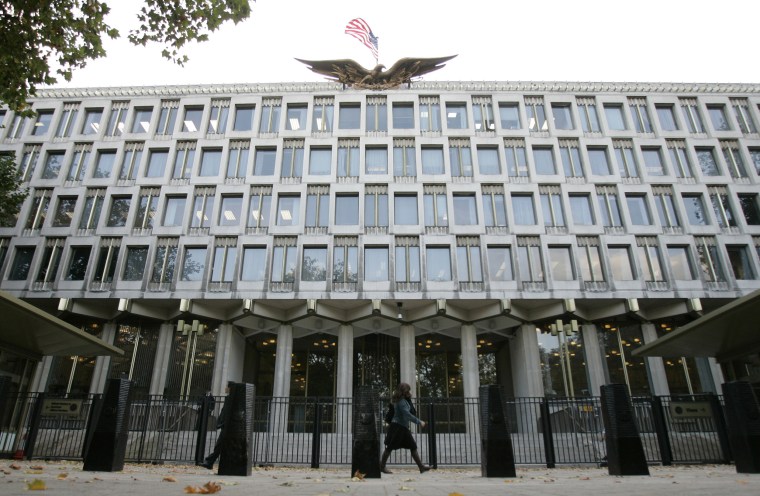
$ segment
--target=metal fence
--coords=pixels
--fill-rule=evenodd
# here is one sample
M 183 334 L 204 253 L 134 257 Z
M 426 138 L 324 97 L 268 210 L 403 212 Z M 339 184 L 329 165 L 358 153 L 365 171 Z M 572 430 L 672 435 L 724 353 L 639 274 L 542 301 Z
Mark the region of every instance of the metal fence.
M 256 397 L 253 415 L 255 464 L 311 465 L 346 465 L 351 463 L 353 398 Z M 599 398 L 507 398 L 504 404 L 516 463 L 521 465 L 600 464 L 606 459 L 606 450 Z M 653 463 L 729 463 L 730 458 L 720 398 L 712 395 L 681 397 L 635 397 L 632 402 L 647 461 Z M 216 424 L 225 398 L 166 399 L 157 395 L 132 401 L 126 459 L 135 462 L 200 462 L 212 450 L 218 435 Z M 87 426 L 94 406 L 100 399 L 99 395 L 82 397 L 80 412 L 74 417 L 44 414 L 43 403 L 52 396 L 35 393 L 6 402 L 6 412 L 0 412 L 0 456 L 23 455 L 28 458 L 81 459 Z M 478 398 L 417 398 L 416 409 L 428 425 L 424 430 L 411 427 L 422 458 L 433 466 L 480 465 L 480 414 Z M 676 415 L 672 406 L 687 404 L 709 406 L 709 416 L 685 417 Z M 408 450 L 398 450 L 392 454 L 389 464 L 412 464 Z M 388 401 L 381 400 L 376 409 L 378 415 L 383 415 Z M 381 443 L 387 426 L 383 425 Z

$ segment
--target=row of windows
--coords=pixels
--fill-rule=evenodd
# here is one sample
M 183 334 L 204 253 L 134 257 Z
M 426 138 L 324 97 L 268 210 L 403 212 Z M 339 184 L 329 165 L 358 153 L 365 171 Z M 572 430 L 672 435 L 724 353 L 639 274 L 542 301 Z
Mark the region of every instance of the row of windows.
M 760 206 L 757 193 L 732 193 L 724 186 L 709 186 L 707 195 L 700 191 L 680 193 L 680 203 L 670 186 L 653 186 L 651 192 L 627 192 L 620 195 L 615 186 L 597 186 L 595 194 L 587 192 L 563 192 L 558 185 L 539 185 L 537 195 L 530 192 L 505 192 L 503 185 L 483 185 L 480 192 L 449 192 L 444 184 L 425 184 L 422 192 L 388 192 L 387 185 L 367 185 L 362 196 L 359 192 L 331 193 L 329 185 L 309 185 L 304 202 L 301 193 L 278 193 L 273 197 L 272 186 L 252 186 L 248 195 L 233 193 L 217 194 L 215 187 L 197 187 L 191 200 L 185 195 L 161 194 L 161 188 L 142 188 L 134 215 L 130 218 L 133 202 L 132 195 L 110 195 L 105 221 L 100 220 L 105 200 L 105 189 L 88 190 L 81 205 L 79 196 L 53 195 L 50 189 L 39 189 L 34 192 L 24 229 L 34 231 L 46 227 L 76 227 L 87 230 L 99 227 L 117 228 L 130 226 L 140 231 L 160 226 L 169 227 L 209 228 L 213 226 L 238 227 L 242 225 L 257 232 L 266 232 L 270 226 L 300 226 L 317 233 L 333 225 L 388 229 L 391 219 L 394 226 L 424 226 L 429 233 L 444 232 L 449 225 L 506 229 L 509 215 L 514 226 L 533 226 L 542 224 L 548 228 L 566 228 L 571 220 L 574 227 L 602 225 L 611 232 L 624 232 L 623 226 L 660 226 L 671 232 L 681 232 L 683 226 L 716 226 L 729 233 L 740 225 L 741 218 L 747 226 L 760 226 Z M 190 208 L 189 224 L 187 217 L 188 204 Z M 52 216 L 46 224 L 52 206 Z
M 744 134 L 757 134 L 757 108 L 745 98 L 729 98 L 728 104 L 711 102 L 703 105 L 695 98 L 679 98 L 677 102 L 649 104 L 646 97 L 628 97 L 626 102 L 603 102 L 600 109 L 594 97 L 578 97 L 573 101 L 552 101 L 547 105 L 542 96 L 526 96 L 520 100 L 494 102 L 491 96 L 472 96 L 470 101 L 444 101 L 438 96 L 420 96 L 417 101 L 388 101 L 384 96 L 370 96 L 363 102 L 339 102 L 336 110 L 333 97 L 315 97 L 310 107 L 309 102 L 287 103 L 281 120 L 282 98 L 266 97 L 259 103 L 257 116 L 255 103 L 231 105 L 231 99 L 213 99 L 209 105 L 188 104 L 180 107 L 180 100 L 165 100 L 157 107 L 124 101 L 113 101 L 106 120 L 106 108 L 83 105 L 78 102 L 64 103 L 56 121 L 54 109 L 45 109 L 42 101 L 38 106 L 36 119 L 27 119 L 15 114 L 7 125 L 6 139 L 17 139 L 23 136 L 26 127 L 30 136 L 46 136 L 54 129 L 55 138 L 67 138 L 73 135 L 115 136 L 149 134 L 160 135 L 202 132 L 211 135 L 233 132 L 252 132 L 257 122 L 259 133 L 270 134 L 286 131 L 307 131 L 310 115 L 312 133 L 328 133 L 336 130 L 359 130 L 363 121 L 366 132 L 387 132 L 389 123 L 393 130 L 418 129 L 423 132 L 440 132 L 444 130 L 473 130 L 477 132 L 494 132 L 499 124 L 501 130 L 528 130 L 532 132 L 547 132 L 551 129 L 558 131 L 582 130 L 587 133 L 602 133 L 602 114 L 608 131 L 633 131 L 646 134 L 685 131 L 695 134 L 707 133 L 706 121 L 715 132 L 738 131 Z M 1 124 L 5 115 L 0 115 Z
M 418 290 L 422 281 L 456 281 L 460 283 L 483 283 L 485 277 L 492 282 L 520 280 L 525 283 L 539 283 L 582 280 L 589 287 L 605 291 L 605 282 L 646 281 L 649 290 L 666 289 L 665 281 L 703 281 L 713 283 L 726 283 L 732 276 L 736 281 L 757 279 L 757 266 L 760 255 L 760 238 L 755 238 L 755 247 L 728 244 L 722 250 L 713 237 L 695 237 L 694 244 L 668 244 L 661 248 L 656 237 L 637 237 L 635 245 L 609 243 L 601 246 L 597 237 L 579 237 L 576 245 L 542 245 L 539 237 L 518 237 L 516 245 L 487 245 L 481 251 L 480 238 L 473 236 L 459 236 L 454 247 L 448 244 L 429 244 L 421 247 L 417 237 L 397 237 L 395 246 L 359 246 L 356 237 L 336 237 L 334 246 L 316 245 L 298 246 L 296 237 L 276 237 L 271 248 L 265 245 L 237 245 L 237 238 L 217 238 L 213 246 L 179 245 L 179 238 L 160 238 L 149 262 L 149 245 L 128 245 L 120 260 L 121 238 L 103 238 L 96 254 L 91 246 L 70 245 L 62 274 L 58 276 L 65 246 L 65 238 L 47 238 L 33 281 L 44 285 L 60 279 L 67 281 L 83 281 L 88 276 L 94 283 L 109 283 L 118 278 L 123 281 L 147 281 L 156 289 L 179 280 L 224 283 L 239 281 L 282 283 L 307 282 L 331 281 L 354 291 L 360 279 L 365 282 L 382 282 L 409 283 L 408 290 Z M 37 247 L 18 245 L 7 276 L 9 281 L 26 281 L 30 275 Z M 0 265 L 8 248 L 8 239 L 0 239 Z M 483 286 L 476 284 L 469 289 L 480 291 Z M 421 258 L 422 249 L 425 253 L 424 264 Z M 359 253 L 364 256 L 360 266 Z M 91 257 L 96 263 L 90 268 Z
M 417 148 L 413 139 L 396 139 L 391 150 L 385 145 L 365 145 L 362 150 L 357 139 L 339 140 L 336 152 L 331 146 L 313 145 L 305 150 L 303 140 L 286 140 L 283 147 L 257 147 L 250 153 L 250 141 L 232 140 L 227 147 L 203 147 L 198 152 L 195 141 L 178 141 L 174 150 L 164 147 L 149 148 L 146 152 L 143 142 L 127 142 L 121 152 L 115 148 L 93 150 L 92 143 L 79 143 L 68 153 L 64 150 L 47 149 L 39 179 L 50 180 L 82 181 L 86 179 L 105 179 L 134 180 L 140 177 L 183 180 L 193 177 L 212 178 L 242 179 L 248 176 L 261 177 L 278 175 L 284 180 L 301 179 L 305 172 L 312 176 L 336 176 L 340 178 L 358 178 L 362 169 L 365 176 L 392 174 L 397 177 L 417 177 L 419 160 L 422 175 L 443 175 L 449 172 L 452 177 L 472 177 L 478 173 L 482 176 L 506 175 L 510 177 L 529 177 L 529 165 L 535 175 L 563 175 L 569 178 L 618 175 L 623 178 L 639 179 L 643 174 L 650 178 L 669 176 L 685 178 L 725 176 L 743 180 L 752 176 L 752 169 L 760 176 L 760 146 L 746 149 L 735 140 L 721 140 L 719 150 L 712 146 L 688 147 L 684 140 L 667 140 L 665 148 L 653 145 L 634 146 L 633 140 L 613 139 L 612 150 L 603 145 L 580 146 L 577 140 L 560 139 L 558 148 L 550 144 L 536 144 L 526 148 L 524 140 L 505 140 L 503 147 L 495 145 L 476 145 L 474 159 L 469 139 L 452 137 L 447 145 L 423 145 Z M 39 145 L 25 145 L 19 166 L 19 175 L 24 182 L 33 179 L 41 154 Z M 530 150 L 530 161 L 526 150 Z

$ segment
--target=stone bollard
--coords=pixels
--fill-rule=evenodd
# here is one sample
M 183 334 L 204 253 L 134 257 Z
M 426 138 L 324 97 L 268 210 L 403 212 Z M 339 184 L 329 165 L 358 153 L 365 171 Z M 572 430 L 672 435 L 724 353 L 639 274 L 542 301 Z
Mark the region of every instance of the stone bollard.
M 379 396 L 375 388 L 368 386 L 359 386 L 354 398 L 353 417 L 354 421 L 353 428 L 352 459 L 351 472 L 352 477 L 357 471 L 367 478 L 381 478 L 380 470 L 379 415 L 376 411 L 379 404 Z
M 644 452 L 642 442 L 636 424 L 631 401 L 625 384 L 610 384 L 601 386 L 601 399 L 602 413 L 605 430 L 605 439 L 607 451 L 608 469 L 609 475 L 650 475 Z
M 502 399 L 501 388 L 497 385 L 485 385 L 480 387 L 481 450 L 481 469 L 483 477 L 516 477 L 514 457 L 511 439 L 507 426 Z
M 725 415 L 729 436 L 729 441 L 735 464 L 737 473 L 760 473 L 760 410 L 757 399 L 749 382 L 743 381 L 732 381 L 722 385 L 725 403 Z
M 105 393 L 97 411 L 92 414 L 96 416 L 90 424 L 90 431 L 86 435 L 83 471 L 96 471 L 111 472 L 123 470 L 128 436 L 131 398 L 131 382 L 125 378 L 118 379 L 110 379 L 107 383 Z
M 253 415 L 255 391 L 254 385 L 243 383 L 230 383 L 230 390 L 225 401 L 229 403 L 225 411 L 224 427 L 221 429 L 220 436 L 222 436 L 219 462 L 218 475 L 241 476 L 250 476 L 252 472 L 253 456 Z

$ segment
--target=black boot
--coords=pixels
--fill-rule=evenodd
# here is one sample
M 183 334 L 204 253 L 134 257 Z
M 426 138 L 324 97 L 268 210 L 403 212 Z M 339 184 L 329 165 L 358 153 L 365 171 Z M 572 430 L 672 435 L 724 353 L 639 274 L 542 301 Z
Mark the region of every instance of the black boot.
M 392 474 L 392 472 L 386 468 L 386 463 L 389 457 L 390 457 L 391 451 L 390 449 L 386 448 L 383 453 L 380 465 L 380 471 L 385 474 Z
M 417 450 L 412 450 L 411 455 L 413 459 L 417 465 L 420 471 L 420 473 L 423 473 L 428 471 L 432 468 L 429 466 L 425 465 L 422 463 Z

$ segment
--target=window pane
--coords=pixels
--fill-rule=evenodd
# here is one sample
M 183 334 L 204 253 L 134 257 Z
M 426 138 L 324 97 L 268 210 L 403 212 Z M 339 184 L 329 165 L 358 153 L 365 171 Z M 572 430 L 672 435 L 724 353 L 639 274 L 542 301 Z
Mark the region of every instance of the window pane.
M 447 125 L 449 129 L 465 129 L 468 127 L 466 110 L 466 104 L 462 103 L 446 103 L 447 121 Z
M 537 174 L 542 174 L 547 175 L 556 174 L 553 152 L 552 148 L 548 147 L 533 147 L 533 153 L 536 171 Z
M 512 205 L 516 225 L 536 225 L 535 213 L 533 203 L 533 199 L 531 195 L 512 195 Z
M 307 106 L 298 104 L 300 105 L 288 105 L 287 110 L 287 115 L 286 130 L 301 130 L 305 129 L 306 120 Z
M 644 148 L 642 152 L 646 169 L 648 174 L 654 176 L 663 176 L 665 173 L 661 155 L 659 148 Z
M 509 281 L 514 279 L 512 266 L 511 251 L 509 247 L 488 247 L 487 252 L 488 259 L 489 277 L 491 281 Z
M 619 131 L 627 129 L 623 115 L 623 110 L 622 105 L 604 105 L 604 109 L 609 129 L 615 131 Z
M 150 130 L 150 126 L 152 114 L 152 107 L 148 108 L 136 109 L 132 126 L 131 133 L 146 133 Z
M 708 221 L 706 216 L 702 199 L 700 195 L 684 195 L 683 198 L 684 206 L 687 212 L 687 216 L 691 225 L 708 225 Z
M 166 201 L 166 208 L 164 214 L 163 226 L 181 226 L 183 222 L 185 203 L 185 197 L 168 197 Z
M 299 223 L 300 197 L 296 196 L 280 196 L 278 206 L 278 210 L 277 225 L 283 226 L 298 225 Z
M 304 281 L 326 281 L 327 256 L 327 252 L 326 248 L 304 248 L 303 253 L 303 260 L 301 274 L 301 279 Z
M 627 203 L 632 224 L 635 225 L 651 225 L 651 220 L 644 196 L 626 196 Z
M 98 154 L 96 168 L 93 174 L 93 178 L 110 178 L 113 170 L 116 155 L 116 151 L 100 151 Z
M 717 176 L 721 174 L 718 168 L 712 148 L 697 148 L 696 151 L 700 168 L 703 174 L 707 176 Z
M 502 129 L 508 130 L 515 129 L 520 129 L 519 108 L 518 103 L 500 103 L 499 106 L 501 125 Z
M 84 280 L 87 268 L 89 264 L 89 260 L 91 249 L 88 245 L 83 247 L 72 247 L 70 258 L 69 265 L 65 279 L 71 281 Z M 14 271 L 19 268 L 24 269 L 16 264 L 14 264 Z
M 392 108 L 393 118 L 393 127 L 396 129 L 413 129 L 414 127 L 413 105 L 410 103 L 394 103 Z
M 426 251 L 427 273 L 427 279 L 430 281 L 448 281 L 452 280 L 451 268 L 450 251 L 449 247 L 428 247 Z
M 365 281 L 389 281 L 388 270 L 388 247 L 366 247 L 365 251 L 364 268 L 365 266 L 364 275 Z
M 199 281 L 203 279 L 206 257 L 206 247 L 189 247 L 185 249 L 185 257 L 181 277 L 181 281 Z
M 221 206 L 219 224 L 221 226 L 238 226 L 240 222 L 243 199 L 243 196 L 223 196 Z
M 366 149 L 365 166 L 367 174 L 388 174 L 388 153 L 386 147 L 368 147 Z
M 725 112 L 725 107 L 722 105 L 715 105 L 711 106 L 708 106 L 708 113 L 714 129 L 716 131 L 728 131 L 731 129 Z
M 203 113 L 203 108 L 189 108 L 185 107 L 185 114 L 182 128 L 182 132 L 197 132 L 201 127 L 201 121 Z
M 126 225 L 131 201 L 131 197 L 114 197 L 112 200 L 112 204 L 107 223 L 107 227 L 122 227 Z
M 396 195 L 394 198 L 394 223 L 398 225 L 418 225 L 418 218 L 417 199 L 416 195 Z
M 572 118 L 570 105 L 562 104 L 552 104 L 552 111 L 554 119 L 554 123 L 555 129 L 564 130 L 569 130 L 574 129 L 574 126 Z
M 335 220 L 335 225 L 358 225 L 359 209 L 359 199 L 358 195 L 336 195 Z
M 610 175 L 610 170 L 606 148 L 589 148 L 588 151 L 589 160 L 591 165 L 592 173 L 595 175 Z
M 311 148 L 310 153 L 309 173 L 313 175 L 329 175 L 331 172 L 330 164 L 331 160 L 331 148 Z
M 163 176 L 168 158 L 168 150 L 151 150 L 148 166 L 146 173 L 146 177 L 159 177 Z
M 254 176 L 260 176 L 273 175 L 274 173 L 276 150 L 274 149 L 266 149 L 256 148 L 255 155 Z
M 241 280 L 246 281 L 263 281 L 264 279 L 266 267 L 266 248 L 262 247 L 245 247 L 243 251 L 243 258 L 242 265 Z
M 359 129 L 360 125 L 361 106 L 357 104 L 341 104 L 339 110 L 339 129 Z
M 455 224 L 460 225 L 476 225 L 478 224 L 476 203 L 475 196 L 465 195 L 453 195 L 453 203 L 455 218 Z
M 236 106 L 235 113 L 234 123 L 233 128 L 234 131 L 248 131 L 252 130 L 254 111 L 254 106 Z
M 673 109 L 673 106 L 667 105 L 657 105 L 656 108 L 657 113 L 661 128 L 665 131 L 673 131 L 678 130 Z
M 591 208 L 590 199 L 589 195 L 571 195 L 569 196 L 571 210 L 574 223 L 578 225 L 593 225 L 594 221 Z
M 574 277 L 572 267 L 572 261 L 569 247 L 549 247 L 549 261 L 551 268 L 552 276 L 555 281 L 569 281 L 574 280 Z
M 619 281 L 629 281 L 634 279 L 628 248 L 626 247 L 609 247 L 608 249 L 609 261 L 613 279 Z
M 501 173 L 498 152 L 497 148 L 493 147 L 477 147 L 477 155 L 480 174 L 487 175 L 495 175 Z
M 205 177 L 218 176 L 221 164 L 222 151 L 221 149 L 215 150 L 204 149 L 202 152 L 202 158 L 200 171 L 199 175 Z
M 670 246 L 668 249 L 668 258 L 670 262 L 671 270 L 673 276 L 675 280 L 694 280 L 694 275 L 688 253 L 688 247 L 682 246 Z
M 444 166 L 443 149 L 438 147 L 423 147 L 421 151 L 422 167 L 422 172 L 425 174 L 444 174 Z

